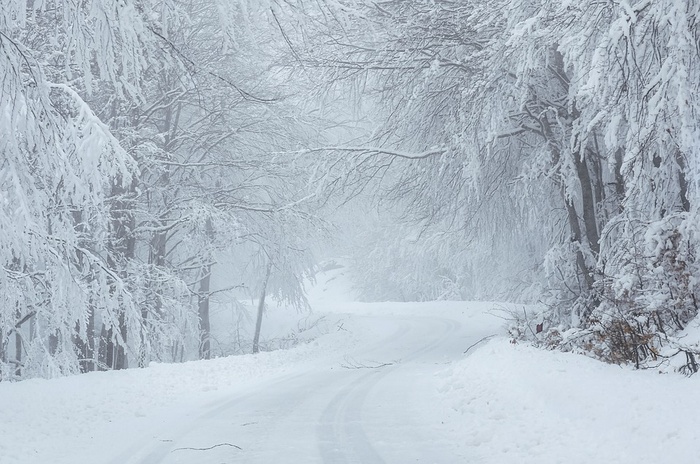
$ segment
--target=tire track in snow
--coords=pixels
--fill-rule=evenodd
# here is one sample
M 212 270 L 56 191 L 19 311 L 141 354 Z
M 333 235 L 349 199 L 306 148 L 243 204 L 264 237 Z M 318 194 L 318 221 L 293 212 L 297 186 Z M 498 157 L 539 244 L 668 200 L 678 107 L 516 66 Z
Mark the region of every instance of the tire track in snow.
M 158 437 L 145 440 L 120 455 L 110 464 L 140 464 L 244 462 L 248 463 L 289 462 L 344 464 L 384 464 L 386 459 L 374 446 L 385 439 L 382 419 L 376 417 L 375 410 L 369 408 L 368 395 L 396 388 L 403 376 L 390 377 L 399 370 L 406 367 L 432 370 L 431 366 L 438 357 L 454 350 L 452 344 L 461 342 L 453 336 L 460 326 L 455 320 L 441 318 L 396 316 L 392 317 L 369 317 L 379 323 L 389 323 L 392 329 L 384 337 L 352 354 L 354 358 L 374 365 L 378 360 L 389 361 L 400 359 L 398 363 L 367 371 L 350 369 L 316 370 L 288 375 L 260 385 L 258 389 L 246 391 L 227 400 L 214 403 L 190 419 L 179 416 L 179 424 L 166 427 L 158 433 Z M 222 442 L 227 442 L 242 446 L 243 450 L 217 449 L 221 453 L 228 453 L 225 460 L 215 458 L 214 452 L 173 451 L 182 448 Z M 168 438 L 168 442 L 153 442 L 158 438 Z M 367 434 L 367 425 L 372 425 L 372 434 Z
M 443 329 L 433 341 L 409 353 L 400 364 L 384 367 L 376 371 L 369 372 L 342 389 L 327 406 L 320 419 L 317 431 L 322 462 L 337 464 L 385 464 L 384 460 L 373 446 L 364 429 L 363 422 L 363 410 L 367 396 L 381 381 L 408 363 L 415 362 L 423 355 L 429 354 L 442 345 L 444 341 L 450 339 L 449 335 L 457 331 L 460 326 L 456 321 L 445 319 L 425 319 L 431 322 L 438 322 L 443 325 Z M 395 341 L 408 335 L 407 331 L 391 338 Z M 414 323 L 412 330 L 416 329 L 415 318 L 410 318 Z

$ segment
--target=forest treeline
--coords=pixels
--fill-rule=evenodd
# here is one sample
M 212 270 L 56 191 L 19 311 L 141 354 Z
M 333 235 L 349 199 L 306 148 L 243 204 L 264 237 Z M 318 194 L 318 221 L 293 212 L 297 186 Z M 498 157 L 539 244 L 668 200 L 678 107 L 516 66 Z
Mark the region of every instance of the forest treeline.
M 267 293 L 294 306 L 304 306 L 303 281 L 314 273 L 314 252 L 331 232 L 326 210 L 349 205 L 350 235 L 359 287 L 367 299 L 452 299 L 504 297 L 542 303 L 542 313 L 514 315 L 513 335 L 548 346 L 584 351 L 608 361 L 648 366 L 675 355 L 685 373 L 697 371 L 697 347 L 684 344 L 681 333 L 698 315 L 698 198 L 700 183 L 700 3 L 688 0 L 574 2 L 546 0 L 385 0 L 265 1 L 96 0 L 76 2 L 34 1 L 3 2 L 0 12 L 0 289 L 0 379 L 16 379 L 147 365 L 152 360 L 171 362 L 211 356 L 209 314 L 212 295 L 263 297 Z M 216 271 L 221 254 L 233 255 L 235 266 Z M 222 272 L 227 285 L 212 287 L 214 272 Z

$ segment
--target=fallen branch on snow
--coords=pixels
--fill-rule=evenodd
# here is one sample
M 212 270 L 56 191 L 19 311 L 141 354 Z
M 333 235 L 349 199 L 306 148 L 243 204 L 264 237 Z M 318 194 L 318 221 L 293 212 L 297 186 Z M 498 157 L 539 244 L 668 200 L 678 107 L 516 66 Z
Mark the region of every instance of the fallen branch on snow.
M 496 336 L 497 336 L 497 334 L 494 334 L 484 337 L 468 347 L 463 353 L 464 354 L 466 354 L 469 350 L 475 346 Z
M 206 451 L 209 450 L 219 447 L 226 446 L 237 448 L 237 449 L 242 450 L 242 448 L 234 444 L 226 443 L 221 443 L 205 448 L 200 448 L 186 447 L 173 449 L 171 452 L 182 450 Z
M 372 361 L 370 361 L 371 364 L 360 363 L 353 359 L 346 357 L 345 359 L 345 363 L 340 365 L 342 368 L 349 369 L 376 369 L 388 366 L 395 365 L 396 361 L 384 363 L 380 363 Z

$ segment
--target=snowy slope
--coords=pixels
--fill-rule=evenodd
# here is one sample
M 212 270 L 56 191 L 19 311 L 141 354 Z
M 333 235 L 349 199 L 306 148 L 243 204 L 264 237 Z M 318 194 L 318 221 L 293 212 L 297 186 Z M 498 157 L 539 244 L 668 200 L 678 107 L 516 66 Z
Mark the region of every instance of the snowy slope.
M 672 374 L 661 375 L 652 371 L 637 371 L 604 364 L 578 355 L 538 350 L 528 346 L 514 345 L 503 339 L 490 342 L 444 372 L 442 391 L 452 407 L 462 417 L 460 430 L 464 441 L 472 450 L 474 462 L 493 463 L 623 463 L 627 464 L 650 463 L 697 463 L 700 446 L 700 408 L 695 398 L 700 387 L 700 378 L 687 378 Z

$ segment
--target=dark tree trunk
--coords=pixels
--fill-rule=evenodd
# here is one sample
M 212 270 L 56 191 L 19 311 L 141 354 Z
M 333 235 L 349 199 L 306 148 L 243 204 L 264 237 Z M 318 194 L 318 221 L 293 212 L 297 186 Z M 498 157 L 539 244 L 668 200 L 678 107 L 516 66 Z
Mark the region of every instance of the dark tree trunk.
M 151 290 L 152 305 L 144 304 L 141 309 L 141 321 L 139 357 L 138 362 L 139 367 L 146 367 L 150 358 L 149 351 L 148 331 L 151 324 L 149 320 L 153 317 L 158 319 L 162 314 L 163 310 L 162 305 L 162 289 L 157 285 L 158 279 L 152 279 L 149 283 Z M 156 273 L 165 267 L 165 260 L 167 240 L 168 236 L 167 232 L 161 232 L 159 231 L 154 233 L 150 240 L 149 253 L 149 264 L 157 268 Z M 150 314 L 151 307 L 154 314 Z M 162 222 L 158 225 L 163 226 Z
M 578 151 L 572 154 L 575 167 L 581 190 L 581 194 L 584 230 L 581 227 L 580 220 L 572 199 L 568 198 L 563 185 L 561 185 L 563 198 L 565 203 L 572 241 L 582 246 L 587 245 L 596 256 L 599 252 L 599 240 L 597 222 L 595 196 L 588 165 L 585 158 L 580 155 L 586 147 L 580 146 Z M 552 63 L 550 67 L 552 78 L 560 84 L 563 97 L 569 94 L 569 82 L 564 64 L 563 56 L 557 49 L 558 45 L 556 43 L 552 49 Z M 546 116 L 542 116 L 539 123 L 542 128 L 542 132 L 550 147 L 554 166 L 560 163 L 562 155 L 561 147 L 556 143 L 552 126 Z M 585 293 L 589 293 L 593 289 L 594 281 L 593 270 L 587 265 L 585 257 L 581 249 L 576 251 L 576 264 L 585 282 Z M 561 118 L 571 122 L 578 117 L 578 111 L 574 104 L 571 109 L 564 107 L 559 109 Z
M 597 256 L 600 250 L 596 211 L 597 207 L 594 195 L 594 191 L 587 161 L 578 154 L 574 154 L 574 161 L 581 188 L 582 209 L 586 240 L 592 252 Z
M 135 182 L 129 187 L 122 186 L 118 178 L 114 184 L 112 194 L 113 202 L 111 210 L 111 223 L 110 252 L 108 258 L 108 263 L 113 272 L 121 278 L 126 278 L 126 264 L 135 257 L 135 237 L 133 233 L 135 226 L 135 217 L 133 211 L 133 201 L 132 196 L 135 190 Z M 119 295 L 113 295 L 120 303 L 116 310 L 116 327 L 113 321 L 108 321 L 102 328 L 100 340 L 100 359 L 105 367 L 116 370 L 128 368 L 128 364 L 125 350 L 128 338 L 126 322 L 126 309 Z
M 76 323 L 73 339 L 73 343 L 79 360 L 79 369 L 83 373 L 97 370 L 95 355 L 95 345 L 96 341 L 95 332 L 95 311 L 91 303 L 87 309 L 88 315 L 84 337 L 80 334 L 81 330 L 80 323 Z M 86 248 L 90 246 L 86 236 L 87 230 L 82 211 L 73 209 L 72 214 L 74 226 L 76 230 L 80 235 L 79 242 L 81 246 Z M 87 273 L 90 265 L 88 261 L 80 254 L 76 257 L 75 266 L 82 271 Z
M 211 355 L 211 337 L 210 314 L 211 276 L 213 257 L 211 250 L 205 258 L 206 262 L 203 271 L 198 294 L 198 309 L 200 325 L 200 359 L 210 359 Z M 211 219 L 207 219 L 205 226 L 206 235 L 209 241 L 213 241 L 214 232 Z
M 94 309 L 91 307 L 89 311 L 86 329 L 85 339 L 76 335 L 74 342 L 79 358 L 79 366 L 82 373 L 93 371 L 97 369 L 95 361 L 95 328 Z M 80 327 L 76 325 L 76 333 L 80 331 Z
M 589 158 L 593 167 L 592 172 L 593 186 L 595 194 L 595 201 L 598 206 L 602 205 L 606 197 L 603 175 L 603 171 L 601 159 L 602 159 L 601 152 L 597 140 L 597 136 L 593 135 L 595 141 L 593 149 L 588 150 Z
M 680 193 L 681 207 L 684 212 L 689 212 L 691 207 L 689 198 L 688 197 L 688 183 L 685 174 L 686 165 L 685 160 L 681 151 L 677 149 L 675 155 L 676 161 L 679 167 L 678 176 L 679 189 Z
M 622 212 L 623 208 L 623 204 L 622 203 L 625 196 L 625 183 L 624 178 L 622 172 L 622 167 L 624 151 L 621 147 L 615 153 L 615 164 L 614 168 L 615 182 L 615 189 L 617 197 L 618 208 L 618 212 Z
M 6 337 L 6 333 L 4 329 L 0 328 L 0 363 L 5 364 L 7 363 Z M 2 378 L 0 375 L 0 380 L 2 380 Z
M 18 327 L 15 333 L 15 359 L 16 361 L 15 374 L 18 378 L 21 377 L 22 355 L 22 350 L 23 346 L 21 334 Z
M 122 311 L 118 317 L 117 327 L 110 327 L 103 323 L 100 340 L 101 342 L 99 357 L 100 364 L 104 367 L 115 370 L 126 369 L 128 365 L 125 349 L 127 338 L 125 315 Z
M 198 300 L 198 310 L 200 325 L 200 359 L 211 359 L 211 343 L 210 310 L 209 306 L 210 296 L 211 264 L 204 269 L 204 275 L 200 281 L 199 295 Z
M 48 339 L 49 345 L 49 352 L 52 356 L 56 354 L 58 350 L 59 340 L 59 335 L 55 332 L 54 332 L 49 335 L 49 341 Z
M 265 277 L 263 283 L 259 300 L 257 313 L 256 324 L 253 342 L 252 353 L 259 353 L 259 342 L 264 311 L 266 294 L 266 290 L 269 279 L 271 273 L 272 265 L 271 260 L 268 264 Z
M 582 236 L 582 232 L 575 207 L 571 201 L 564 198 L 565 204 L 566 204 L 567 216 L 571 232 L 571 239 L 573 243 L 581 244 Z M 593 287 L 594 280 L 591 272 L 586 263 L 585 258 L 580 248 L 576 253 L 576 264 L 584 279 L 586 286 L 585 290 L 590 291 Z
M 567 213 L 567 218 L 571 235 L 571 241 L 579 245 L 579 247 L 576 252 L 576 265 L 580 272 L 585 284 L 585 288 L 581 289 L 583 293 L 588 293 L 593 289 L 594 279 L 592 271 L 587 264 L 585 257 L 580 247 L 584 243 L 582 229 L 579 221 L 579 217 L 572 199 L 568 198 L 564 185 L 560 183 L 561 193 Z M 555 166 L 561 162 L 561 149 L 554 141 L 554 135 L 550 124 L 546 117 L 543 117 L 538 121 L 542 129 L 543 134 L 552 154 L 552 161 Z M 590 178 L 588 184 L 590 188 Z

